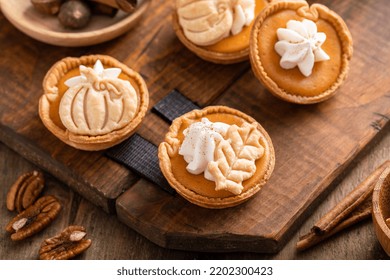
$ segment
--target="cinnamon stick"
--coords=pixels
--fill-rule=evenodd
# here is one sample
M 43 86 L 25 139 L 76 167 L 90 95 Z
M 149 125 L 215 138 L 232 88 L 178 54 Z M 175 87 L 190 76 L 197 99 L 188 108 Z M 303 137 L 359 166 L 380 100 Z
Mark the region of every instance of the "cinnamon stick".
M 312 231 L 304 236 L 300 237 L 300 239 L 297 243 L 296 247 L 298 251 L 302 251 L 307 249 L 317 244 L 326 239 L 343 230 L 368 218 L 371 216 L 372 202 L 371 198 L 369 196 L 365 202 L 354 211 L 344 220 L 338 224 L 331 230 L 325 233 L 326 234 L 319 235 Z
M 303 250 L 308 248 L 333 235 L 338 232 L 371 216 L 371 211 L 372 205 L 371 199 L 374 186 L 380 175 L 386 168 L 390 166 L 390 161 L 388 160 L 375 169 L 370 175 L 351 192 L 338 204 L 312 227 L 311 232 L 301 237 L 296 246 L 297 250 Z
M 361 203 L 368 197 L 372 195 L 373 189 L 376 182 L 383 171 L 390 165 L 390 161 L 386 161 L 377 168 L 360 184 L 339 203 L 335 208 L 327 214 L 313 226 L 313 230 L 319 235 L 323 234 L 331 230 L 338 224 L 348 215 Z

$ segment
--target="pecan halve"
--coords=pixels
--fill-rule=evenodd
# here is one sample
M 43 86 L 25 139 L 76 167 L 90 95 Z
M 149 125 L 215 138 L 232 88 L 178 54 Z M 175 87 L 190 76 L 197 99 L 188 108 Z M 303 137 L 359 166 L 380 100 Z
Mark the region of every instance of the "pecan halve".
M 63 230 L 61 233 L 51 238 L 47 239 L 43 242 L 39 251 L 39 258 L 42 260 L 66 260 L 74 257 L 80 254 L 89 248 L 91 244 L 91 239 L 85 239 L 86 231 L 84 227 L 75 225 L 71 225 Z
M 42 173 L 38 171 L 33 171 L 21 175 L 15 182 L 11 187 L 8 193 L 6 202 L 8 210 L 13 211 L 16 209 L 19 213 L 33 204 L 38 197 L 42 191 L 44 187 L 44 178 Z
M 31 236 L 47 227 L 56 217 L 59 213 L 61 209 L 61 206 L 57 199 L 53 196 L 44 196 L 39 199 L 32 205 L 12 219 L 6 227 L 6 231 L 12 234 L 11 239 L 15 241 L 19 241 Z

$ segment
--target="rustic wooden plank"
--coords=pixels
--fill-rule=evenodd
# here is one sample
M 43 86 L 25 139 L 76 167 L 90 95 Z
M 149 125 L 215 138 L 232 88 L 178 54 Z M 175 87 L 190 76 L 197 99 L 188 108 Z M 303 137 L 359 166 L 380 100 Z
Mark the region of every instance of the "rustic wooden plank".
M 152 106 L 166 95 L 175 87 L 190 99 L 202 106 L 209 103 L 225 90 L 238 78 L 250 68 L 249 62 L 242 63 L 228 66 L 215 64 L 206 62 L 199 58 L 183 46 L 176 37 L 171 22 L 171 17 L 173 10 L 173 1 L 159 1 L 153 1 L 150 9 L 152 12 L 145 17 L 141 24 L 141 29 L 127 34 L 126 37 L 127 46 L 133 44 L 133 48 L 126 50 L 121 49 L 122 53 L 121 60 L 139 72 L 145 79 L 150 91 L 150 106 Z M 107 53 L 116 56 L 120 47 L 118 44 L 109 49 Z
M 248 67 L 248 63 L 231 66 L 214 65 L 201 60 L 187 50 L 178 42 L 170 26 L 171 3 L 166 1 L 153 1 L 153 13 L 146 16 L 137 28 L 114 41 L 87 48 L 60 48 L 46 45 L 32 40 L 15 29 L 0 14 L 0 62 L 2 66 L 0 70 L 1 93 L 2 97 L 0 105 L 1 140 L 31 160 L 41 166 L 108 211 L 114 198 L 138 179 L 132 173 L 108 160 L 100 153 L 86 153 L 75 150 L 63 144 L 48 132 L 42 125 L 37 115 L 37 104 L 41 91 L 41 81 L 48 68 L 55 62 L 65 56 L 79 56 L 86 53 L 104 53 L 112 55 L 143 74 L 150 88 L 152 105 L 173 88 L 177 88 L 188 97 L 203 106 L 213 102 L 232 104 L 237 108 L 249 101 L 243 111 L 252 112 L 271 134 L 284 133 L 285 141 L 305 140 L 306 136 L 323 137 L 325 142 L 310 142 L 315 144 L 313 149 L 324 150 L 327 142 L 338 132 L 346 133 L 339 140 L 352 141 L 359 140 L 356 150 L 351 150 L 354 146 L 346 145 L 351 153 L 343 154 L 344 147 L 336 146 L 336 150 L 341 152 L 339 165 L 346 165 L 373 136 L 377 132 L 369 130 L 367 134 L 361 135 L 362 127 L 367 128 L 368 121 L 374 122 L 374 127 L 380 129 L 386 121 L 378 115 L 373 115 L 371 110 L 380 103 L 388 106 L 387 99 L 380 98 L 374 101 L 362 90 L 368 88 L 367 93 L 384 94 L 383 89 L 389 89 L 383 65 L 389 63 L 385 47 L 389 37 L 385 26 L 377 23 L 386 22 L 387 5 L 383 4 L 384 9 L 379 11 L 373 8 L 381 3 L 370 6 L 365 2 L 355 4 L 345 1 L 339 3 L 325 2 L 345 17 L 355 40 L 355 54 L 350 67 L 357 72 L 352 73 L 340 92 L 344 91 L 348 83 L 353 84 L 357 94 L 345 95 L 338 95 L 339 100 L 335 103 L 331 100 L 323 104 L 296 110 L 297 106 L 283 103 L 262 93 L 262 88 L 250 74 L 245 74 Z M 166 125 L 161 129 L 162 122 L 152 114 L 148 114 L 143 127 L 139 133 L 156 144 L 160 142 L 165 131 Z M 284 151 L 280 145 L 276 152 L 288 157 L 283 166 L 297 166 L 295 150 L 290 154 Z M 357 120 L 362 117 L 366 122 L 359 123 L 359 129 L 355 130 L 356 121 L 350 125 L 338 126 L 338 119 L 343 116 L 347 119 L 357 116 Z M 336 124 L 330 131 L 331 135 L 318 133 L 316 129 L 324 123 L 319 116 L 327 119 L 326 127 Z M 326 178 L 316 177 L 319 183 L 323 179 L 323 188 L 341 169 L 334 174 L 322 169 L 320 175 L 329 174 Z M 246 75 L 222 99 L 215 101 L 217 97 L 227 89 L 243 74 Z M 192 213 L 182 210 L 174 221 L 179 221 Z M 317 161 L 308 157 L 319 155 L 314 151 L 303 158 L 314 165 Z M 281 221 L 277 221 L 268 225 L 267 232 L 274 233 L 273 227 L 277 228 Z M 312 182 L 307 179 L 292 181 L 296 183 L 311 186 Z M 307 204 L 324 189 L 313 190 Z M 299 192 L 304 190 L 296 188 L 293 197 L 308 197 Z M 299 126 L 311 126 L 308 136 Z M 175 245 L 175 240 L 171 239 L 161 244 L 171 246 Z M 169 228 L 161 226 L 160 232 L 167 229 L 174 233 L 174 224 Z M 298 143 L 296 147 L 308 150 L 307 144 Z M 287 132 L 291 128 L 299 137 L 293 137 Z M 300 120 L 314 116 L 315 122 Z M 292 221 L 282 225 L 284 229 L 293 225 Z M 296 208 L 300 202 L 287 200 Z M 247 233 L 235 232 L 237 236 L 247 237 Z M 282 173 L 280 180 L 289 180 L 288 176 Z M 286 206 L 278 205 L 276 213 Z M 138 211 L 138 217 L 149 216 Z M 276 196 L 283 196 L 282 191 L 278 190 Z M 273 242 L 270 250 L 278 249 Z M 275 121 L 280 114 L 284 119 Z M 327 104 L 335 104 L 340 107 L 335 108 Z M 256 102 L 265 102 L 261 107 Z M 240 98 L 235 98 L 234 94 L 240 94 Z M 139 187 L 146 183 L 139 181 Z M 373 28 L 379 33 L 371 33 Z M 309 176 L 315 173 L 310 169 Z M 387 112 L 376 111 L 382 115 Z M 221 238 L 229 239 L 227 234 Z M 154 229 L 161 224 L 155 223 Z M 266 212 L 275 213 L 266 208 Z M 175 235 L 178 241 L 181 236 Z M 204 233 L 207 229 L 200 228 Z M 321 167 L 328 168 L 328 164 Z M 297 216 L 303 216 L 301 212 Z
M 113 211 L 113 200 L 133 183 L 137 178 L 125 168 L 113 162 L 109 161 L 98 152 L 94 153 L 81 152 L 64 144 L 52 135 L 42 124 L 38 116 L 38 101 L 42 91 L 42 80 L 47 70 L 56 60 L 69 55 L 77 56 L 83 54 L 83 50 L 53 47 L 35 41 L 27 37 L 18 31 L 1 16 L 1 35 L 6 37 L 0 41 L 2 51 L 0 61 L 3 66 L 0 78 L 2 85 L 0 92 L 3 98 L 0 105 L 1 140 L 18 152 L 41 166 L 75 189 L 80 189 L 80 193 L 91 199 L 96 199 L 96 203 L 107 211 Z M 101 175 L 103 171 L 118 175 L 111 178 Z M 90 170 L 97 170 L 96 174 L 91 173 Z M 113 185 L 118 186 L 117 188 L 109 187 Z
M 172 3 L 168 1 L 153 1 L 150 10 L 136 28 L 113 41 L 86 48 L 69 48 L 50 46 L 31 39 L 17 30 L 0 13 L 0 63 L 2 67 L 0 71 L 1 94 L 0 109 L 0 140 L 27 158 L 45 169 L 87 198 L 109 212 L 114 211 L 114 200 L 138 179 L 132 172 L 105 157 L 103 152 L 85 152 L 74 149 L 64 144 L 52 135 L 42 124 L 38 116 L 38 101 L 42 91 L 42 80 L 48 69 L 57 61 L 67 56 L 79 56 L 89 53 L 101 53 L 111 55 L 138 71 L 145 79 L 150 91 L 151 106 L 174 88 L 180 89 L 190 98 L 200 104 L 204 105 L 212 101 L 239 77 L 249 69 L 248 62 L 233 66 L 225 66 L 208 63 L 198 58 L 184 47 L 177 39 L 171 26 Z M 162 139 L 167 124 L 149 112 L 139 132 L 142 136 L 157 145 Z
M 41 232 L 23 241 L 17 242 L 11 241 L 10 236 L 4 229 L 6 225 L 16 214 L 7 210 L 6 205 L 6 195 L 12 183 L 23 173 L 38 169 L 38 167 L 27 161 L 0 142 L 0 215 L 1 213 L 0 225 L 0 260 L 34 260 L 38 258 L 38 250 L 43 240 L 57 234 L 69 225 L 75 224 L 84 226 L 87 231 L 87 238 L 92 239 L 92 246 L 86 251 L 74 259 L 104 260 L 125 259 L 188 259 L 199 258 L 197 254 L 189 252 L 169 250 L 164 249 L 150 242 L 145 238 L 135 232 L 124 224 L 118 221 L 115 215 L 105 213 L 98 207 L 80 196 L 48 174 L 44 174 L 46 182 L 43 194 L 54 195 L 58 198 L 62 206 L 62 210 L 54 222 Z
M 387 12 L 383 10 L 379 12 L 368 5 L 361 4 L 357 6 L 331 2 L 330 6 L 344 17 L 355 41 L 355 53 L 351 63 L 349 77 L 336 96 L 327 102 L 310 106 L 300 106 L 283 102 L 271 96 L 249 72 L 223 94 L 214 102 L 236 108 L 252 116 L 259 121 L 270 134 L 276 150 L 276 167 L 269 183 L 250 201 L 233 209 L 215 210 L 202 209 L 191 204 L 178 197 L 173 197 L 153 188 L 146 182 L 141 180 L 117 200 L 118 215 L 121 220 L 155 242 L 166 247 L 189 250 L 224 251 L 244 250 L 263 252 L 275 252 L 281 248 L 298 224 L 309 214 L 308 210 L 318 202 L 321 195 L 328 190 L 331 184 L 357 155 L 388 122 L 390 114 L 390 81 L 387 76 L 387 66 L 390 62 L 390 56 L 385 46 L 390 38 L 390 31 L 381 23 L 386 20 Z M 374 25 L 378 32 L 371 32 Z
M 165 249 L 154 244 L 122 223 L 112 215 L 107 214 L 100 209 L 76 194 L 72 195 L 60 196 L 64 207 L 56 223 L 51 224 L 46 230 L 51 230 L 43 238 L 61 231 L 63 227 L 72 224 L 83 225 L 87 230 L 88 236 L 93 242 L 90 248 L 76 259 L 100 260 L 139 259 L 229 259 L 233 260 L 240 259 L 244 260 L 253 259 L 301 259 L 305 260 L 316 259 L 346 259 L 353 260 L 364 259 L 389 259 L 376 239 L 373 227 L 370 221 L 358 225 L 304 252 L 296 252 L 295 246 L 298 236 L 307 232 L 316 221 L 327 212 L 368 175 L 371 169 L 388 159 L 390 152 L 390 125 L 380 138 L 374 139 L 372 147 L 356 159 L 348 168 L 343 179 L 331 193 L 326 198 L 321 200 L 321 204 L 311 215 L 298 231 L 278 254 L 238 253 L 205 253 Z M 1 143 L 0 144 L 0 201 L 0 211 L 3 219 L 0 219 L 0 227 L 4 228 L 6 222 L 14 215 L 5 209 L 5 197 L 9 186 L 20 174 L 37 168 Z M 0 260 L 18 260 L 35 259 L 42 238 L 33 238 L 21 243 L 12 243 L 6 231 L 0 231 Z M 51 194 L 61 193 L 65 190 L 70 193 L 72 192 L 56 180 L 46 175 Z
M 146 237 L 162 247 L 185 250 L 212 252 L 227 252 L 242 251 L 257 252 L 277 252 L 278 244 L 271 238 L 264 239 L 264 237 L 259 238 L 257 232 L 251 230 L 251 226 L 257 226 L 257 216 L 250 217 L 256 212 L 254 203 L 249 210 L 248 203 L 231 208 L 216 211 L 211 209 L 201 208 L 186 201 L 178 195 L 173 196 L 157 188 L 147 181 L 142 179 L 117 199 L 117 214 L 119 219 Z M 271 231 L 272 224 L 267 228 Z M 269 204 L 270 209 L 273 206 Z

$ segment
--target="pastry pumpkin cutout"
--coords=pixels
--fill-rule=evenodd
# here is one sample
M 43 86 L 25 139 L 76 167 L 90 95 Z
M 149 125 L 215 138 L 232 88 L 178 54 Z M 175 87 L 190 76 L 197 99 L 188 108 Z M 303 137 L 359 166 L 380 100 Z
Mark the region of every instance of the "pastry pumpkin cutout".
M 80 75 L 69 79 L 65 83 L 69 88 L 65 93 L 60 102 L 59 112 L 61 120 L 65 127 L 72 133 L 84 135 L 99 135 L 108 133 L 118 129 L 124 126 L 133 118 L 137 108 L 137 96 L 135 90 L 132 86 L 129 81 L 123 80 L 117 78 L 122 70 L 118 68 L 111 68 L 105 69 L 98 59 L 93 68 L 91 68 L 80 65 Z
M 39 115 L 46 128 L 62 141 L 71 146 L 81 150 L 95 151 L 109 148 L 123 141 L 133 134 L 141 123 L 148 109 L 149 98 L 147 86 L 141 75 L 124 64 L 109 56 L 103 55 L 90 55 L 79 57 L 67 57 L 54 64 L 47 73 L 43 81 L 44 92 L 39 101 Z

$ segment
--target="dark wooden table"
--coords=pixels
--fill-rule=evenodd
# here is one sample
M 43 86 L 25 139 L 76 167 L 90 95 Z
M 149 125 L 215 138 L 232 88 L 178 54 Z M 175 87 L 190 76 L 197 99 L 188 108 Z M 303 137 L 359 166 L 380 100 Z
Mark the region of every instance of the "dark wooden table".
M 13 243 L 5 231 L 1 230 L 0 247 L 0 259 L 36 259 L 40 243 L 45 239 L 56 234 L 71 223 L 85 226 L 94 245 L 78 259 L 85 259 L 389 259 L 377 241 L 370 221 L 358 225 L 305 252 L 296 253 L 295 246 L 299 236 L 308 232 L 312 225 L 366 177 L 376 166 L 389 159 L 390 151 L 390 126 L 388 122 L 387 74 L 383 71 L 376 73 L 374 68 L 363 75 L 364 65 L 384 67 L 390 59 L 389 54 L 365 37 L 371 29 L 365 28 L 361 36 L 358 16 L 371 18 L 376 12 L 371 6 L 375 1 L 360 1 L 352 10 L 353 1 L 336 2 L 330 1 L 319 1 L 341 11 L 348 21 L 356 40 L 357 50 L 351 77 L 335 102 L 311 107 L 308 111 L 274 99 L 254 80 L 248 63 L 223 67 L 205 63 L 186 50 L 174 36 L 169 22 L 171 11 L 170 4 L 163 1 L 154 1 L 152 6 L 159 18 L 148 16 L 135 31 L 110 42 L 86 48 L 59 48 L 35 41 L 21 33 L 0 14 L 0 67 L 1 82 L 7 83 L 0 87 L 2 97 L 13 98 L 2 102 L 0 107 L 1 133 L 4 143 L 0 143 L 0 209 L 1 225 L 2 229 L 14 214 L 6 211 L 5 200 L 7 190 L 20 174 L 40 167 L 26 161 L 26 157 L 44 169 L 47 180 L 45 194 L 54 194 L 61 200 L 63 208 L 58 218 L 47 229 L 25 241 Z M 261 90 L 260 97 L 247 96 L 243 100 L 276 106 L 274 110 L 260 112 L 256 106 L 238 106 L 264 121 L 277 141 L 284 143 L 285 128 L 294 124 L 294 120 L 285 119 L 283 132 L 277 121 L 281 114 L 295 112 L 296 121 L 299 117 L 326 116 L 334 112 L 334 116 L 328 124 L 318 118 L 313 118 L 318 122 L 310 125 L 324 124 L 323 134 L 312 134 L 320 139 L 329 128 L 335 133 L 343 132 L 343 138 L 349 146 L 337 146 L 331 154 L 335 159 L 340 153 L 340 161 L 332 161 L 330 170 L 327 162 L 318 163 L 319 171 L 326 170 L 325 177 L 317 178 L 321 183 L 313 187 L 313 198 L 310 191 L 304 196 L 305 201 L 286 200 L 293 206 L 307 203 L 312 206 L 305 208 L 305 215 L 294 215 L 295 225 L 283 238 L 289 240 L 277 254 L 242 253 L 204 253 L 172 250 L 161 248 L 120 222 L 115 214 L 106 214 L 115 207 L 115 199 L 122 193 L 121 185 L 129 188 L 125 194 L 133 189 L 128 187 L 138 179 L 126 170 L 113 164 L 99 154 L 80 153 L 67 147 L 45 129 L 37 116 L 36 107 L 41 90 L 41 77 L 54 62 L 66 56 L 79 56 L 86 53 L 103 53 L 111 55 L 130 64 L 142 73 L 150 86 L 151 104 L 156 103 L 173 88 L 177 87 L 190 98 L 202 106 L 221 103 L 237 105 L 240 101 L 235 92 Z M 153 143 L 159 144 L 167 128 L 159 118 L 149 113 L 139 133 Z M 337 137 L 330 137 L 318 145 L 312 155 L 319 156 Z M 122 176 L 108 177 L 103 174 L 104 167 L 119 172 Z M 293 129 L 304 140 L 308 132 L 298 124 Z M 337 117 L 351 118 L 351 128 L 344 122 L 344 126 L 338 126 Z M 96 186 L 100 196 L 94 198 L 95 188 L 85 189 L 80 182 L 84 181 L 92 186 Z M 369 59 L 373 51 L 384 55 L 384 61 Z M 110 179 L 118 186 L 114 193 L 109 187 Z M 290 165 L 278 162 L 281 169 L 288 170 Z M 381 11 L 377 18 L 386 18 L 386 11 Z M 23 72 L 15 61 L 27 67 Z M 88 164 L 92 164 L 95 171 L 89 173 Z M 138 188 L 147 185 L 141 178 Z M 129 43 L 135 40 L 142 48 Z M 302 188 L 294 193 L 298 199 Z M 381 114 L 371 108 L 383 109 Z M 72 174 L 79 174 L 77 179 L 72 178 Z M 361 90 L 361 83 L 368 87 Z M 278 145 L 279 153 L 284 145 Z M 61 182 L 50 175 L 61 178 Z M 19 154 L 10 149 L 7 145 L 16 150 Z M 82 196 L 71 189 L 77 189 Z M 390 34 L 382 27 L 381 31 Z M 302 145 L 306 150 L 311 147 Z M 222 80 L 217 84 L 214 80 Z M 88 162 L 83 165 L 79 161 Z M 280 181 L 282 177 L 274 177 Z M 158 240 L 164 239 L 154 236 Z
M 371 221 L 361 223 L 304 252 L 296 252 L 295 247 L 299 235 L 305 234 L 317 220 L 329 210 L 360 182 L 365 178 L 373 167 L 380 164 L 390 156 L 390 129 L 388 125 L 366 150 L 352 162 L 349 167 L 342 175 L 340 182 L 336 184 L 334 189 L 312 213 L 281 251 L 276 254 L 232 253 L 201 253 L 164 249 L 154 244 L 122 223 L 113 215 L 108 214 L 88 201 L 84 199 L 57 180 L 46 174 L 47 182 L 45 193 L 54 194 L 66 202 L 60 215 L 47 229 L 27 240 L 17 243 L 11 241 L 8 234 L 4 230 L 0 231 L 0 259 L 36 259 L 38 250 L 42 240 L 56 234 L 69 224 L 80 224 L 87 228 L 89 237 L 93 242 L 91 247 L 77 259 L 390 259 L 383 250 L 376 238 Z M 0 227 L 4 229 L 5 225 L 14 216 L 6 209 L 5 200 L 6 194 L 10 185 L 20 174 L 38 168 L 4 145 L 0 143 L 0 214 L 1 218 Z

